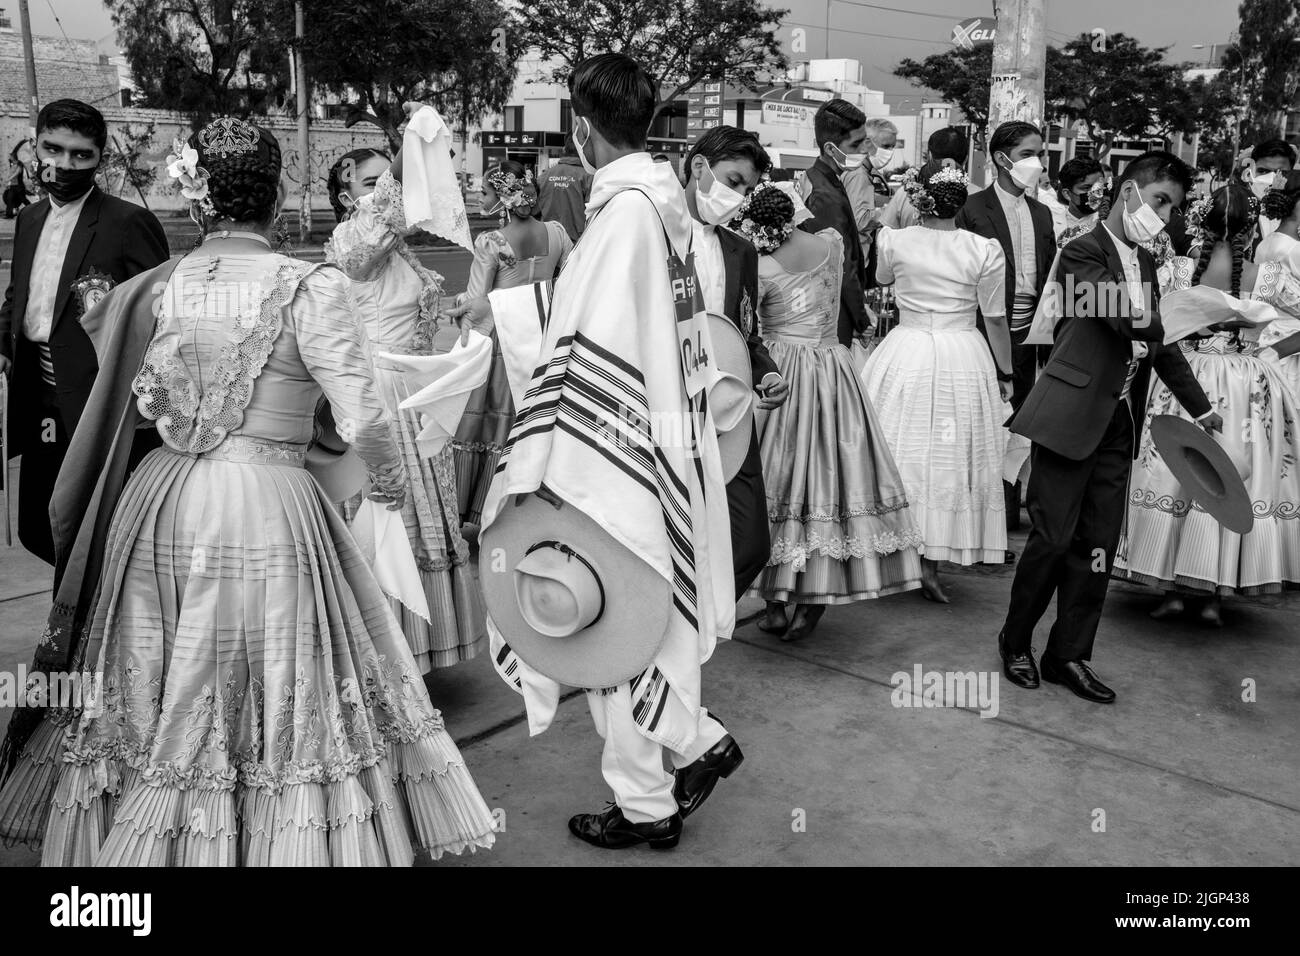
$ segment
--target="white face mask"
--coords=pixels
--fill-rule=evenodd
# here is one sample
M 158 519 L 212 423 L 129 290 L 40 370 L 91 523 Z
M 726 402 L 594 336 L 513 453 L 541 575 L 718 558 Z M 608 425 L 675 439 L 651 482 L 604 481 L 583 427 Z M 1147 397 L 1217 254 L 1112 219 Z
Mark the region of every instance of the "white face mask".
M 696 206 L 702 221 L 707 224 L 715 226 L 731 220 L 744 200 L 744 196 L 717 179 L 705 160 L 704 168 L 710 182 L 706 189 L 704 185 L 705 175 L 700 176 L 696 192 Z
M 1042 163 L 1037 156 L 1031 156 L 1012 163 L 1007 155 L 1003 153 L 1003 157 L 1010 165 L 1008 172 L 1013 182 L 1023 190 L 1033 190 L 1036 186 L 1043 171 Z
M 1135 188 L 1124 197 L 1123 223 L 1125 234 L 1130 240 L 1139 244 L 1152 242 L 1164 230 L 1166 225 L 1152 207 L 1141 199 L 1140 192 Z M 1127 199 L 1136 193 L 1140 205 L 1137 210 L 1130 211 Z
M 590 122 L 584 118 L 580 118 L 586 125 L 586 137 L 580 144 L 578 140 L 576 127 L 571 134 L 578 157 L 585 171 L 590 174 L 594 175 L 597 171 L 596 167 L 589 161 L 585 153 L 585 146 L 591 141 L 591 127 Z
M 864 153 L 857 153 L 847 154 L 836 145 L 830 144 L 829 148 L 832 158 L 840 167 L 842 171 L 848 171 L 859 168 L 864 162 L 866 158 Z
M 1258 173 L 1255 175 L 1251 183 L 1251 189 L 1255 196 L 1262 199 L 1271 188 L 1275 173 L 1266 171 Z
M 880 170 L 887 166 L 892 159 L 894 151 L 892 148 L 878 148 L 875 153 L 871 155 L 871 164 L 874 169 Z

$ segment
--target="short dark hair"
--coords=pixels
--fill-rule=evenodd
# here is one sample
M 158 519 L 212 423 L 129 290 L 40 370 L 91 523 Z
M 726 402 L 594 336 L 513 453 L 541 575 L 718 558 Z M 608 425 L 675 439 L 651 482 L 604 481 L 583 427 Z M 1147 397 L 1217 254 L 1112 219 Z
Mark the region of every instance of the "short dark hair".
M 949 126 L 936 131 L 931 134 L 927 142 L 927 147 L 931 160 L 937 161 L 944 159 L 951 159 L 964 166 L 968 156 L 968 141 L 965 132 L 961 127 Z
M 1187 194 L 1193 189 L 1193 176 L 1190 167 L 1183 161 L 1173 154 L 1162 150 L 1154 150 L 1140 155 L 1128 164 L 1121 175 L 1117 177 L 1112 191 L 1111 202 L 1116 202 L 1123 184 L 1131 180 L 1136 182 L 1140 188 L 1157 181 L 1171 181 L 1179 185 Z
M 863 126 L 867 118 L 861 110 L 846 100 L 839 98 L 834 98 L 824 103 L 816 112 L 814 119 L 815 140 L 819 150 L 828 143 L 839 145 L 855 130 Z
M 43 131 L 63 128 L 87 137 L 102 151 L 107 143 L 107 127 L 103 115 L 94 107 L 75 99 L 61 99 L 50 102 L 41 109 L 37 118 L 36 130 L 38 135 Z
M 391 160 L 391 156 L 383 150 L 372 147 L 362 147 L 344 154 L 329 169 L 326 182 L 328 197 L 337 221 L 342 221 L 348 210 L 340 198 L 346 187 L 342 180 L 342 172 L 350 163 L 354 169 L 363 162 L 373 157 L 380 157 Z
M 1296 153 L 1293 147 L 1281 139 L 1274 139 L 1265 141 L 1254 147 L 1251 153 L 1252 160 L 1257 161 L 1272 157 L 1284 158 L 1294 166 L 1296 161 Z
M 711 167 L 722 160 L 749 160 L 760 176 L 769 171 L 772 165 L 771 158 L 761 144 L 756 134 L 751 131 L 723 125 L 708 130 L 691 148 L 685 158 L 682 173 L 684 179 L 689 179 L 689 170 L 695 156 L 702 155 Z
M 644 148 L 649 127 L 653 118 L 657 95 L 655 84 L 644 68 L 633 58 L 624 54 L 610 52 L 588 58 L 579 63 L 570 76 L 568 84 L 574 113 L 589 120 L 592 125 L 612 146 L 634 149 Z
M 999 125 L 990 138 L 988 144 L 988 151 L 990 156 L 999 152 L 1008 152 L 1018 147 L 1022 141 L 1030 136 L 1043 136 L 1042 130 L 1034 124 L 1022 121 L 1008 121 Z
M 1105 169 L 1098 161 L 1089 158 L 1077 157 L 1065 163 L 1060 169 L 1058 175 L 1059 188 L 1070 190 L 1091 175 L 1100 174 L 1104 175 Z

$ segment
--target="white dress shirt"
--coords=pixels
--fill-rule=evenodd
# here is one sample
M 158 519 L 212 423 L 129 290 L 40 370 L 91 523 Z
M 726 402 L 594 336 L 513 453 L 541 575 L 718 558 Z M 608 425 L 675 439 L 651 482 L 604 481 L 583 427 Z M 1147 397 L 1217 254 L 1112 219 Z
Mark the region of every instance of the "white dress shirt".
M 1007 220 L 1015 259 L 1016 293 L 1027 296 L 1037 296 L 1037 277 L 1036 248 L 1032 216 L 1024 195 L 1014 196 L 995 182 L 994 189 Z
M 27 304 L 23 318 L 23 333 L 30 342 L 48 343 L 54 320 L 54 309 L 58 295 L 58 285 L 62 273 L 72 234 L 89 192 L 80 198 L 61 206 L 52 202 L 37 243 L 29 281 Z
M 716 314 L 725 315 L 725 297 L 726 279 L 725 264 L 720 241 L 715 228 L 692 219 L 694 235 L 693 249 L 697 274 L 705 309 Z
M 1129 244 L 1118 236 L 1106 225 L 1106 231 L 1115 245 L 1120 257 L 1128 290 L 1132 318 L 1136 318 L 1139 311 L 1145 311 L 1146 300 L 1142 284 L 1140 265 L 1137 248 Z M 1131 403 L 1130 393 L 1132 384 L 1136 376 L 1140 360 L 1149 352 L 1146 344 L 1135 340 L 1132 343 L 1132 354 L 1121 395 L 1121 400 Z

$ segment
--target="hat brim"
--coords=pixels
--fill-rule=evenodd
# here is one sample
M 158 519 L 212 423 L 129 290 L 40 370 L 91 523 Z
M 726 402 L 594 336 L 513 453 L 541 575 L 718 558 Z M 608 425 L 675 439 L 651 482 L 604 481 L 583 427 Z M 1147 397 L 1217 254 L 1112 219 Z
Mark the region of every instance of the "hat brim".
M 479 575 L 489 616 L 511 648 L 528 666 L 564 685 L 582 688 L 609 688 L 633 679 L 650 666 L 665 640 L 672 600 L 670 583 L 585 514 L 566 502 L 556 507 L 534 493 L 510 497 L 492 523 L 481 533 Z M 596 621 L 576 634 L 565 637 L 549 637 L 533 629 L 521 615 L 514 580 L 514 569 L 534 544 L 554 540 L 574 548 L 595 569 L 604 592 L 604 611 Z
M 751 362 L 747 344 L 739 328 L 725 316 L 709 312 L 708 316 L 714 364 L 719 370 L 749 384 L 753 379 Z M 755 418 L 755 403 L 751 400 L 750 411 L 733 429 L 718 432 L 717 437 L 724 483 L 732 480 L 739 472 L 748 454 Z
M 1188 497 L 1196 502 L 1222 526 L 1238 534 L 1248 534 L 1253 527 L 1254 517 L 1249 494 L 1232 460 L 1219 443 L 1200 426 L 1174 415 L 1158 415 L 1153 417 L 1150 427 L 1151 437 L 1160 455 Z

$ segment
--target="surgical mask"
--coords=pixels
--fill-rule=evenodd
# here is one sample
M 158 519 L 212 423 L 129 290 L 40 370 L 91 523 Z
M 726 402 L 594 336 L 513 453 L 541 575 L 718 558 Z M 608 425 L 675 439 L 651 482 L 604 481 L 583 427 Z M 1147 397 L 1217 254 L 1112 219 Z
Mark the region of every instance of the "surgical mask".
M 594 175 L 597 171 L 596 167 L 589 161 L 585 153 L 585 146 L 591 141 L 591 128 L 590 121 L 584 118 L 580 118 L 586 125 L 586 137 L 580 144 L 578 140 L 576 127 L 571 134 L 578 157 L 585 171 L 589 174 Z
M 1130 211 L 1128 207 L 1128 200 L 1126 196 L 1123 214 L 1124 233 L 1132 241 L 1140 244 L 1153 242 L 1164 229 L 1166 225 L 1152 207 L 1141 200 L 1140 192 L 1135 187 L 1128 195 L 1136 194 L 1140 204 L 1138 210 Z
M 847 154 L 836 145 L 830 144 L 829 148 L 832 152 L 832 157 L 840 167 L 842 171 L 848 171 L 859 168 L 864 162 L 866 158 L 864 153 L 857 153 Z
M 888 165 L 892 159 L 894 151 L 892 148 L 877 148 L 876 152 L 871 156 L 871 164 L 874 169 L 878 170 L 882 169 Z
M 702 221 L 709 225 L 716 226 L 731 220 L 744 200 L 744 196 L 717 179 L 706 161 L 704 167 L 711 181 L 706 189 L 704 185 L 704 176 L 701 175 L 696 193 L 696 206 Z
M 1272 172 L 1263 172 L 1255 175 L 1251 183 L 1251 189 L 1255 196 L 1262 199 L 1271 188 L 1275 174 Z
M 71 202 L 81 197 L 94 186 L 97 167 L 78 169 L 62 168 L 47 164 L 41 170 L 40 180 L 42 186 L 52 199 L 60 203 Z
M 1002 157 L 1010 164 L 1008 171 L 1013 182 L 1020 188 L 1024 190 L 1031 190 L 1035 188 L 1043 171 L 1041 162 L 1036 155 L 1027 157 L 1013 163 L 1007 155 L 1003 152 Z

